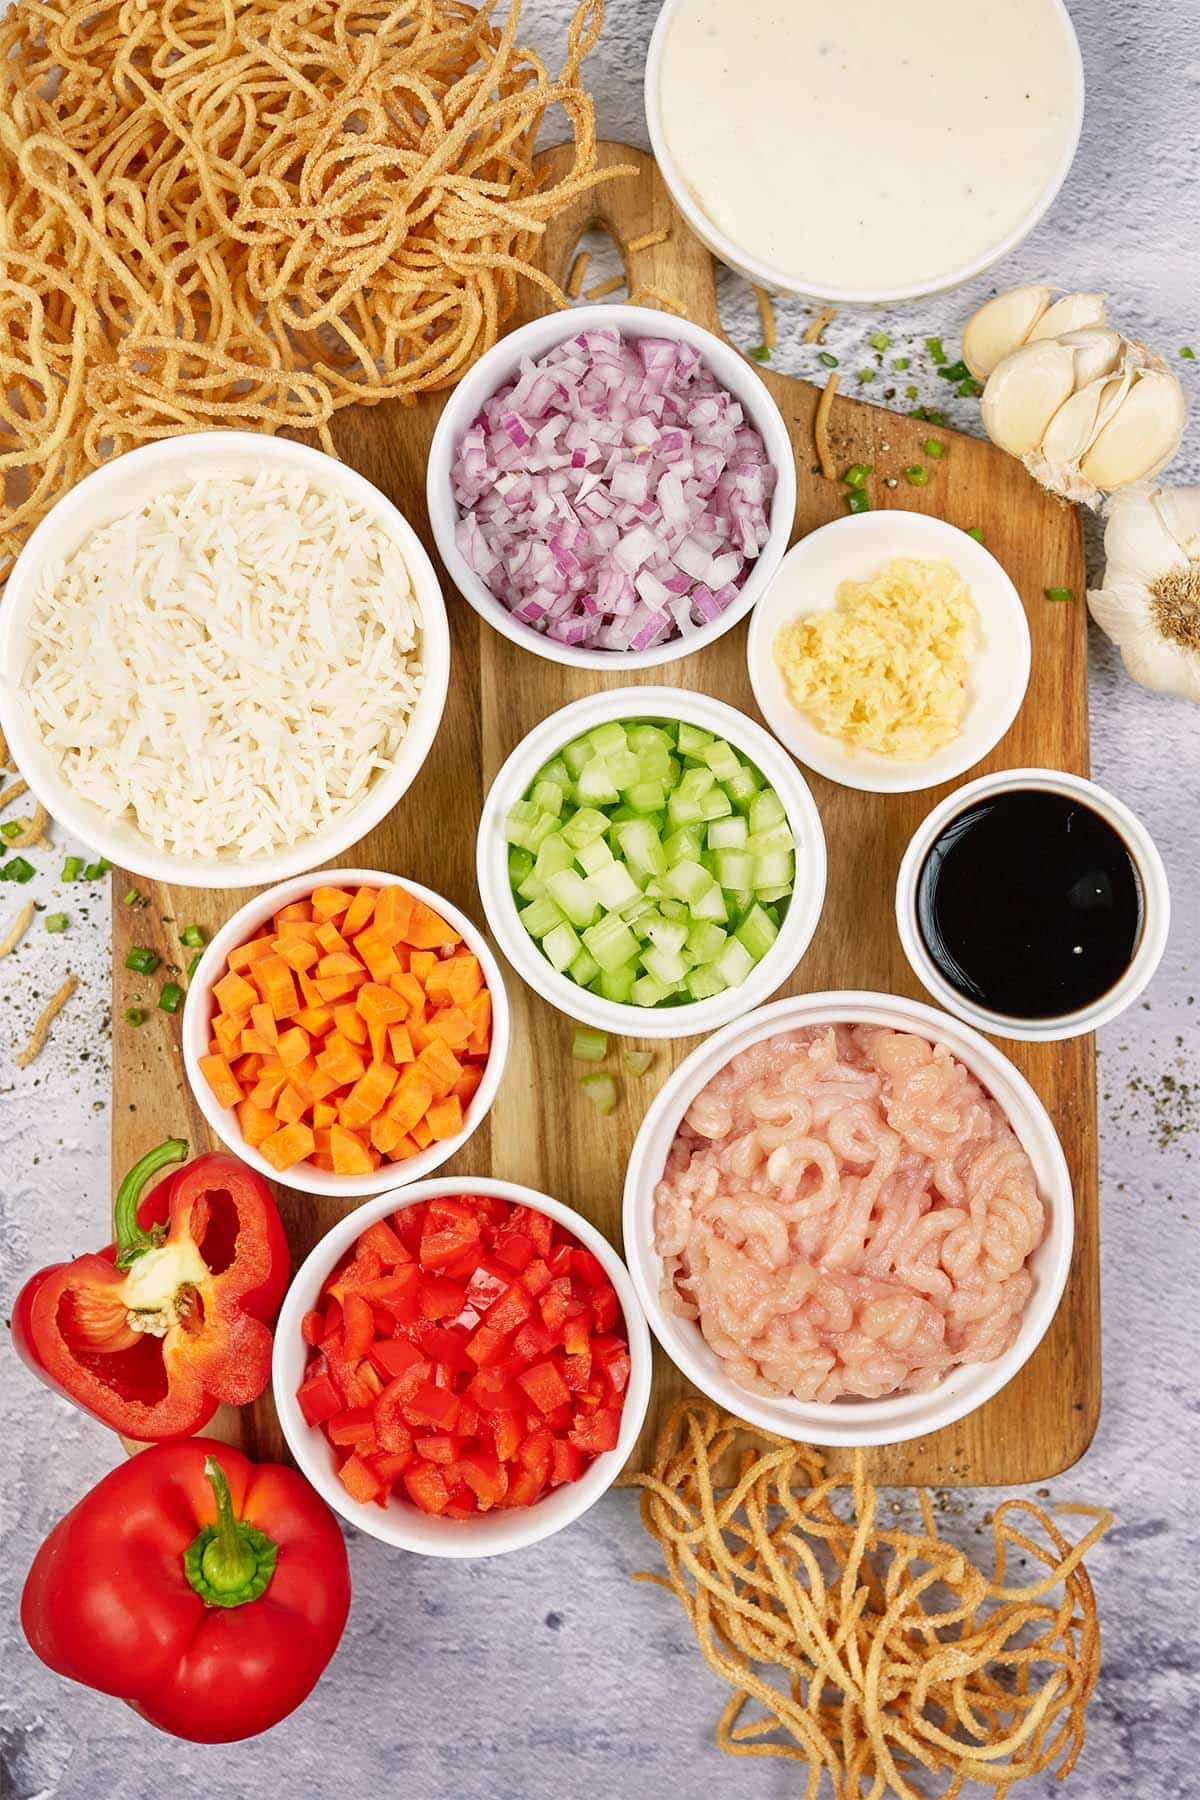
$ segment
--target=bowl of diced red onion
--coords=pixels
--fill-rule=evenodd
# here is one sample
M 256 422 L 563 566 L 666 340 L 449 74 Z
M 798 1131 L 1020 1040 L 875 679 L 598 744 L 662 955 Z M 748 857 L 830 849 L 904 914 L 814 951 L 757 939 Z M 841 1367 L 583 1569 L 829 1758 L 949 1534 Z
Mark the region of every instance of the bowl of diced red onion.
M 748 614 L 783 560 L 793 525 L 796 487 L 792 448 L 781 414 L 752 363 L 715 335 L 683 319 L 632 305 L 596 305 L 539 319 L 502 339 L 452 391 L 433 439 L 427 471 L 427 503 L 439 554 L 452 581 L 477 612 L 508 639 L 551 660 L 586 668 L 623 670 L 666 664 L 714 641 Z

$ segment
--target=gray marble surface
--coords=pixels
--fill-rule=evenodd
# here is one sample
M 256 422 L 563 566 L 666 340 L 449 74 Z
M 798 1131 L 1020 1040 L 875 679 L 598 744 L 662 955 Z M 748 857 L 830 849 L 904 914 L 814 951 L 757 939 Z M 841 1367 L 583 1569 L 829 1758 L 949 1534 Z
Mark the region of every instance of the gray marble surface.
M 441 1800 L 577 1800 L 716 1788 L 752 1800 L 797 1794 L 796 1772 L 782 1761 L 728 1762 L 711 1742 L 724 1691 L 703 1665 L 671 1599 L 628 1578 L 651 1559 L 630 1496 L 612 1495 L 571 1531 L 529 1553 L 473 1567 L 410 1558 L 359 1538 L 351 1546 L 355 1599 L 346 1637 L 328 1676 L 302 1711 L 261 1740 L 231 1749 L 204 1750 L 162 1737 L 117 1703 L 58 1681 L 29 1654 L 16 1621 L 19 1590 L 32 1552 L 48 1528 L 117 1458 L 112 1437 L 40 1388 L 8 1354 L 0 1358 L 5 1453 L 0 1458 L 0 1795 L 5 1800 L 234 1800 L 275 1787 L 314 1799 L 403 1792 Z M 1200 1791 L 1196 1769 L 1199 1578 L 1196 1344 L 1200 1006 L 1194 1005 L 1200 925 L 1200 712 L 1137 690 L 1093 630 L 1092 711 L 1095 774 L 1140 812 L 1161 845 L 1174 887 L 1175 925 L 1163 967 L 1144 1002 L 1101 1035 L 1105 1409 L 1094 1445 L 1076 1469 L 1051 1484 L 1053 1497 L 1110 1501 L 1121 1522 L 1091 1558 L 1105 1632 L 1105 1663 L 1083 1758 L 1067 1789 L 1081 1800 L 1181 1800 Z M 1059 204 L 1000 274 L 1005 285 L 1032 278 L 1107 291 L 1115 319 L 1171 356 L 1200 335 L 1197 228 L 1200 13 L 1192 0 L 1070 0 L 1087 67 L 1088 111 L 1080 153 Z M 71 931 L 54 939 L 37 926 L 21 953 L 0 965 L 0 1296 L 6 1309 L 28 1270 L 93 1243 L 108 1193 L 108 895 L 58 890 L 39 875 L 34 897 L 72 912 Z M 604 38 L 590 68 L 603 132 L 645 143 L 640 83 L 654 0 L 610 0 Z M 12 1054 L 68 964 L 82 983 L 48 1050 L 30 1071 L 16 1070 Z M 898 339 L 939 332 L 951 343 L 989 284 L 882 322 Z M 562 37 L 566 0 L 527 0 L 527 37 L 551 54 Z M 1200 479 L 1199 364 L 1179 363 L 1195 412 L 1173 479 Z M 782 308 L 780 365 L 804 374 L 814 359 L 799 343 L 805 309 Z M 740 342 L 758 338 L 745 291 L 731 279 L 722 288 L 727 325 Z M 967 1537 L 995 1497 L 980 1492 L 949 1496 L 947 1518 Z M 871 323 L 845 316 L 830 330 L 830 345 L 854 368 Z M 945 386 L 918 369 L 923 400 L 936 405 Z M 1023 1790 L 1034 1800 L 1059 1791 L 1047 1776 Z M 973 405 L 960 402 L 953 422 L 971 427 Z M 15 890 L 4 890 L 2 924 L 15 909 Z

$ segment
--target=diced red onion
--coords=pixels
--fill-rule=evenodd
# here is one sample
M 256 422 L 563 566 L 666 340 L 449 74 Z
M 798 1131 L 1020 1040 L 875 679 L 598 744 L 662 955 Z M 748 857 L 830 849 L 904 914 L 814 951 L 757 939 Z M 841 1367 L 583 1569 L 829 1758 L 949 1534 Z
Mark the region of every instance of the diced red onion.
M 615 329 L 585 329 L 541 358 L 524 361 L 517 377 L 491 398 L 460 440 L 451 471 L 452 492 L 460 510 L 455 542 L 468 565 L 515 617 L 565 644 L 619 651 L 649 649 L 715 621 L 735 599 L 769 534 L 769 512 L 776 479 L 760 436 L 693 347 L 663 336 L 624 340 Z

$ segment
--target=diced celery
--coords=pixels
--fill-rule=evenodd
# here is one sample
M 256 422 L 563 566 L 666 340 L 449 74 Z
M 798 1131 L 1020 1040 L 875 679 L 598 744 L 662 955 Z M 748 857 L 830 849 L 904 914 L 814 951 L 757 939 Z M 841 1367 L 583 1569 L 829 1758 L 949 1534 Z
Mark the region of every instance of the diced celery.
M 734 815 L 729 817 L 717 819 L 710 824 L 707 836 L 707 846 L 710 850 L 735 849 L 743 848 L 746 844 L 749 833 L 746 819 L 740 815 Z
M 733 805 L 729 797 L 720 786 L 715 787 L 700 800 L 702 816 L 705 821 L 712 821 L 726 817 L 733 813 Z
M 681 789 L 677 789 L 669 797 L 667 805 L 667 816 L 671 824 L 676 827 L 687 826 L 699 822 L 703 816 L 700 801 L 683 793 Z
M 546 891 L 545 882 L 536 874 L 536 866 L 522 882 L 518 884 L 515 890 L 519 898 L 527 902 L 533 901 L 542 897 Z
M 572 849 L 560 832 L 546 838 L 539 847 L 534 865 L 534 874 L 543 885 L 557 872 L 571 868 L 574 860 Z
M 565 796 L 564 788 L 553 781 L 539 781 L 534 786 L 531 797 L 534 805 L 556 817 L 560 814 Z
M 667 857 L 657 833 L 645 820 L 633 820 L 620 825 L 616 833 L 616 840 L 627 863 L 635 874 L 644 877 L 664 874 L 667 867 Z
M 585 874 L 590 875 L 614 861 L 613 853 L 605 839 L 601 838 L 580 848 L 574 859 Z
M 663 983 L 650 974 L 645 974 L 633 982 L 629 997 L 634 1005 L 649 1007 L 657 1006 L 676 991 L 674 984 Z
M 755 965 L 755 959 L 736 935 L 729 939 L 715 963 L 709 968 L 723 980 L 726 986 L 734 987 L 741 985 Z
M 755 858 L 746 851 L 730 849 L 717 852 L 715 858 L 715 870 L 716 878 L 724 890 L 729 891 L 749 889 L 754 886 Z
M 589 737 L 583 737 L 572 741 L 563 749 L 561 756 L 571 776 L 575 779 L 594 754 L 594 747 Z
M 638 956 L 639 944 L 632 930 L 617 915 L 607 914 L 583 932 L 583 942 L 602 970 L 612 970 L 627 962 L 632 962 Z
M 724 991 L 729 984 L 713 966 L 702 966 L 689 971 L 685 983 L 690 998 L 695 1001 L 711 998 Z
M 562 828 L 562 835 L 576 850 L 604 836 L 608 829 L 609 821 L 603 813 L 592 807 L 584 807 L 573 813 Z
M 620 789 L 608 764 L 603 758 L 595 757 L 586 764 L 576 777 L 575 792 L 581 803 L 591 805 L 615 803 L 620 799 Z
M 624 823 L 642 816 L 634 811 L 627 803 L 623 803 L 615 807 L 608 813 L 609 825 Z M 647 815 L 656 818 L 659 815 Z
M 743 764 L 734 774 L 722 779 L 722 785 L 738 810 L 747 810 L 759 788 L 760 782 L 756 771 L 748 764 Z
M 637 966 L 635 961 L 631 960 L 612 969 L 601 969 L 600 974 L 590 985 L 601 997 L 616 1004 L 630 1004 L 633 985 L 637 977 Z
M 605 760 L 609 773 L 619 790 L 623 792 L 641 779 L 641 763 L 637 755 L 628 748 L 609 755 Z
M 505 833 L 508 843 L 529 850 L 536 848 L 536 844 L 532 841 L 532 833 L 539 820 L 544 816 L 541 810 L 528 800 L 520 800 L 511 807 L 505 822 Z
M 770 851 L 753 858 L 753 885 L 756 891 L 785 886 L 794 879 L 794 863 L 791 851 Z
M 692 919 L 704 922 L 724 923 L 728 917 L 728 909 L 726 899 L 721 886 L 714 880 L 709 889 L 692 902 L 690 907 Z
M 686 932 L 686 946 L 698 965 L 715 961 L 726 943 L 728 934 L 720 925 L 710 921 L 694 920 Z
M 602 1116 L 610 1115 L 617 1105 L 617 1087 L 613 1076 L 607 1073 L 597 1071 L 581 1076 L 580 1085 L 583 1091 Z
M 508 874 L 511 885 L 515 887 L 526 878 L 534 867 L 534 857 L 527 849 L 513 844 L 508 849 Z
M 767 786 L 760 792 L 751 803 L 749 819 L 751 833 L 758 834 L 786 820 L 786 811 L 775 790 Z
M 561 910 L 549 896 L 544 896 L 520 911 L 519 916 L 522 924 L 532 937 L 539 940 L 565 920 Z
M 782 900 L 790 899 L 795 882 L 789 880 L 786 885 L 758 890 L 758 898 L 764 905 Z
M 544 935 L 541 941 L 543 952 L 557 971 L 564 972 L 572 964 L 581 949 L 580 940 L 571 925 L 565 921 Z
M 635 813 L 641 815 L 659 812 L 667 805 L 668 797 L 664 783 L 660 780 L 639 780 L 625 789 L 626 804 Z
M 572 775 L 565 762 L 561 757 L 556 757 L 543 766 L 534 778 L 534 786 L 542 782 L 552 782 L 566 790 L 570 788 L 572 781 Z
M 718 779 L 724 782 L 735 776 L 743 765 L 737 754 L 728 743 L 721 739 L 717 739 L 705 747 L 702 753 L 703 760 Z
M 653 900 L 639 893 L 636 900 L 630 902 L 620 909 L 620 916 L 641 936 L 645 936 L 645 924 L 648 919 L 661 916 Z
M 592 877 L 584 878 L 573 867 L 555 872 L 547 881 L 547 893 L 573 925 L 580 928 L 589 925 L 595 920 L 599 907 L 590 885 Z M 613 863 L 614 869 L 623 866 Z
M 647 722 L 640 722 L 627 728 L 627 740 L 630 747 L 640 755 L 648 750 L 658 748 L 669 753 L 672 743 L 671 735 L 661 727 Z
M 678 727 L 677 741 L 680 753 L 689 756 L 698 756 L 713 740 L 713 734 L 689 723 L 681 721 Z
M 713 878 L 699 862 L 685 859 L 672 867 L 663 879 L 668 895 L 692 905 L 713 885 Z
M 668 864 L 672 865 L 685 860 L 698 860 L 703 847 L 704 839 L 702 831 L 694 827 L 685 827 L 675 831 L 664 840 L 663 846 Z
M 656 743 L 637 751 L 641 781 L 661 781 L 665 783 L 673 768 L 678 769 L 666 746 Z
M 664 918 L 671 920 L 682 920 L 686 923 L 690 918 L 690 913 L 685 903 L 679 900 L 668 898 L 661 898 L 659 906 L 659 910 Z
M 748 889 L 729 893 L 727 897 L 731 911 L 738 922 L 745 916 L 756 902 L 756 897 L 753 890 Z
M 634 1078 L 640 1078 L 648 1072 L 654 1060 L 652 1051 L 627 1051 L 623 1053 L 622 1061 L 625 1071 Z
M 747 848 L 754 854 L 769 850 L 795 850 L 795 840 L 785 820 L 764 831 L 751 833 L 747 840 Z
M 696 766 L 685 770 L 678 785 L 678 793 L 686 798 L 700 800 L 716 785 L 716 777 L 708 767 Z
M 688 972 L 689 964 L 678 950 L 672 951 L 652 943 L 643 949 L 641 960 L 646 972 L 666 986 L 672 987 L 683 980 Z
M 587 735 L 587 739 L 595 755 L 601 758 L 607 757 L 610 752 L 622 752 L 628 748 L 628 739 L 624 725 L 617 721 L 610 721 L 593 728 Z
M 582 987 L 588 986 L 599 974 L 599 966 L 582 944 L 576 956 L 569 966 L 567 972 L 573 981 Z
M 619 911 L 633 900 L 641 899 L 641 891 L 625 863 L 613 860 L 588 877 L 587 886 L 594 900 L 607 912 Z
M 691 936 L 685 922 L 666 919 L 660 914 L 655 918 L 645 923 L 645 934 L 655 946 L 667 952 L 678 953 Z M 695 960 L 710 960 L 706 957 L 697 956 Z M 725 935 L 722 931 L 718 933 L 723 942 Z
M 580 1027 L 574 1031 L 572 1050 L 573 1057 L 578 1060 L 599 1062 L 603 1060 L 608 1050 L 608 1037 L 605 1032 L 592 1028 Z
M 778 937 L 778 928 L 761 905 L 754 905 L 736 929 L 734 936 L 747 950 L 755 962 L 761 960 Z

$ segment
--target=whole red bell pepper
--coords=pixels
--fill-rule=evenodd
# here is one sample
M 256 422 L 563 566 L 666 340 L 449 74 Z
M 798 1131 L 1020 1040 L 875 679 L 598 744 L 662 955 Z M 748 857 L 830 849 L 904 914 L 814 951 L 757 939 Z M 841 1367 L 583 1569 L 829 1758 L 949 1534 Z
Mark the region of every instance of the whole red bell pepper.
M 167 1176 L 142 1200 L 142 1190 L 155 1173 L 186 1156 L 187 1144 L 175 1138 L 145 1155 L 125 1177 L 113 1206 L 116 1241 L 105 1250 L 46 1268 L 30 1279 L 17 1298 L 12 1320 L 13 1341 L 22 1357 L 41 1379 L 108 1426 L 135 1440 L 153 1442 L 189 1436 L 206 1427 L 221 1401 L 240 1406 L 257 1398 L 269 1380 L 273 1321 L 288 1282 L 289 1260 L 285 1234 L 269 1187 L 259 1175 L 225 1153 L 204 1154 Z
M 56 1525 L 34 1558 L 22 1595 L 21 1622 L 33 1652 L 56 1673 L 121 1699 L 155 1726 L 179 1737 L 206 1743 L 231 1742 L 263 1732 L 289 1714 L 310 1693 L 336 1649 L 348 1615 L 350 1587 L 346 1549 L 335 1516 L 299 1474 L 279 1465 L 254 1465 L 243 1454 L 211 1439 L 148 1448 L 107 1475 Z

